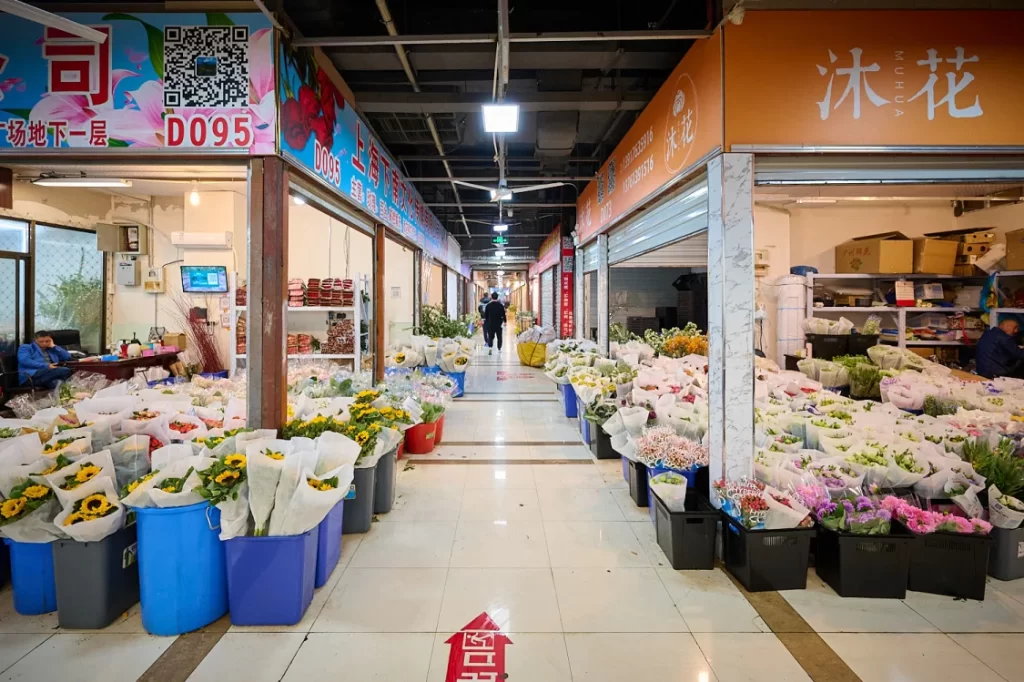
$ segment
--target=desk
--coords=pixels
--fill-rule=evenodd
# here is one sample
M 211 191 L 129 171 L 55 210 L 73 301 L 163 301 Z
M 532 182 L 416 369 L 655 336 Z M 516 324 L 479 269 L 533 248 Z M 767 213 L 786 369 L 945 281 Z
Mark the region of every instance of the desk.
M 178 353 L 161 353 L 152 356 L 118 360 L 109 362 L 90 360 L 68 362 L 64 365 L 76 371 L 91 372 L 101 374 L 111 381 L 130 380 L 138 369 L 146 369 L 154 367 L 161 367 L 169 371 L 170 366 L 178 361 Z

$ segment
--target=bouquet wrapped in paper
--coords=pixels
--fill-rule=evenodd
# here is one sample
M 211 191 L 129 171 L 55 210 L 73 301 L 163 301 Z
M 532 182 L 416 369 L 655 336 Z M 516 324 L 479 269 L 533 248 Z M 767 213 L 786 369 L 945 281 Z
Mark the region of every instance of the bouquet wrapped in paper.
M 47 543 L 67 536 L 62 530 L 54 526 L 53 521 L 61 509 L 51 488 L 43 482 L 38 481 L 32 474 L 40 472 L 45 464 L 45 460 L 39 460 L 33 463 L 0 468 L 0 535 L 18 542 L 35 543 Z

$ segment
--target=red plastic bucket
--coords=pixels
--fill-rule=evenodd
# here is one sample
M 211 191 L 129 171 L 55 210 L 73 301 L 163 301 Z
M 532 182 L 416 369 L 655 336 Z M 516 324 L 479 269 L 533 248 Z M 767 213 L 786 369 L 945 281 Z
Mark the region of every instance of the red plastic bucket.
M 399 444 L 397 448 L 396 457 L 398 460 L 402 459 L 405 453 L 405 448 L 404 433 L 403 435 L 403 440 Z
M 436 423 L 435 435 L 434 442 L 435 446 L 442 444 L 442 439 L 444 424 L 444 416 L 443 414 Z
M 405 437 L 405 446 L 407 454 L 428 454 L 433 450 L 435 442 L 436 428 L 437 424 L 436 423 L 422 423 L 407 429 Z

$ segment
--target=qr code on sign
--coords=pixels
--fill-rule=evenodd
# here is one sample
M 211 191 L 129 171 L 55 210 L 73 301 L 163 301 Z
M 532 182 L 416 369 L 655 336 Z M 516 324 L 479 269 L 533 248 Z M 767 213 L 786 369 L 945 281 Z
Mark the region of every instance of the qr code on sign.
M 191 108 L 243 108 L 248 106 L 249 78 L 249 28 L 245 26 L 167 26 L 164 30 L 164 106 Z

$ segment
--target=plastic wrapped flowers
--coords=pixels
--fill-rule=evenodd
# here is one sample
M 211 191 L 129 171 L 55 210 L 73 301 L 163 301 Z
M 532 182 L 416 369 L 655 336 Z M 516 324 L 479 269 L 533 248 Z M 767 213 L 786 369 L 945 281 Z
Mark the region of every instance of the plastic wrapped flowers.
M 864 535 L 885 535 L 890 533 L 892 515 L 891 510 L 885 507 L 892 506 L 884 501 L 890 497 L 877 500 L 850 492 L 838 499 L 832 499 L 828 491 L 818 486 L 802 486 L 797 488 L 797 495 L 810 510 L 818 524 L 829 530 Z
M 650 467 L 661 467 L 678 471 L 689 471 L 708 464 L 708 451 L 704 446 L 678 435 L 671 426 L 656 426 L 644 429 L 642 435 L 636 439 L 636 459 Z
M 713 502 L 724 512 L 736 520 L 749 530 L 777 530 L 808 526 L 812 524 L 808 509 L 796 497 L 754 479 L 745 477 L 735 481 L 717 480 L 712 485 Z
M 992 527 L 990 523 L 979 518 L 968 518 L 947 513 L 925 510 L 914 506 L 903 500 L 893 497 L 882 498 L 881 504 L 892 516 L 900 521 L 907 529 L 916 534 L 928 534 L 936 532 L 963 534 L 988 535 Z

